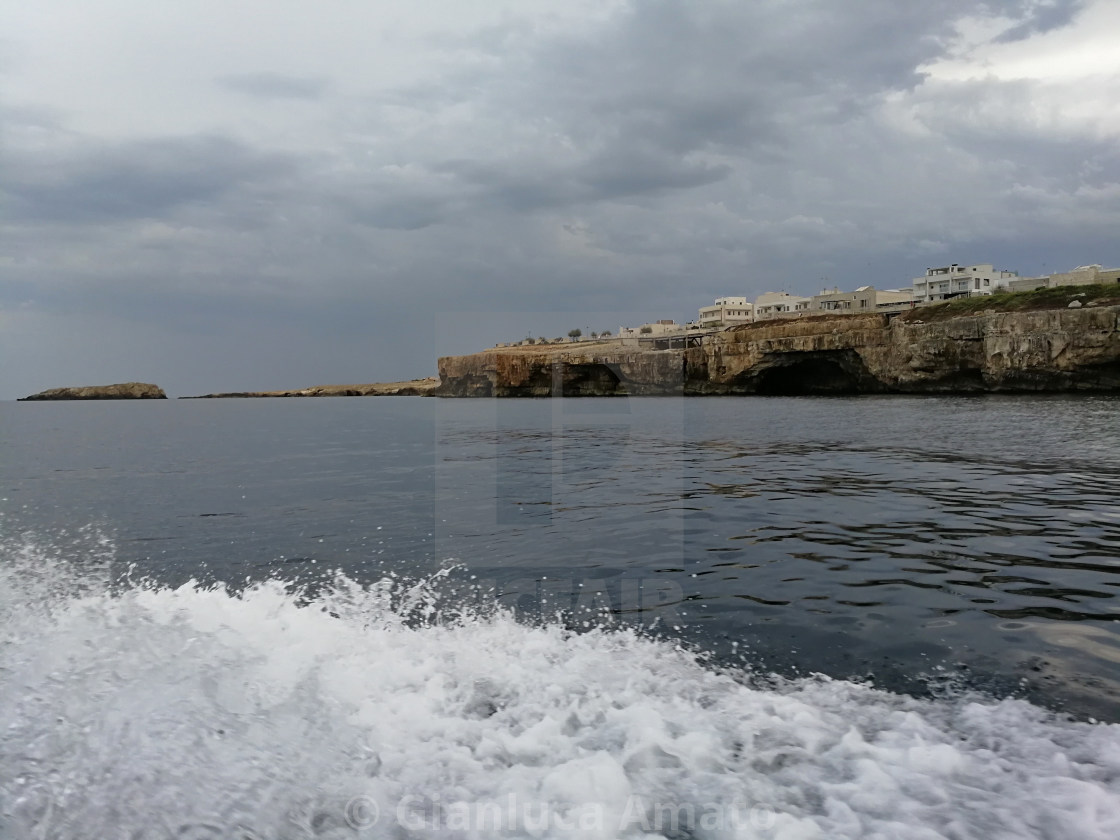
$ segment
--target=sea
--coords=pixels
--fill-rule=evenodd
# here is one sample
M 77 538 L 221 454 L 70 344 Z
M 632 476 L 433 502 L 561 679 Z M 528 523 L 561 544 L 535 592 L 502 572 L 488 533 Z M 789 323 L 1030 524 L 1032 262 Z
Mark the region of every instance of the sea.
M 0 838 L 287 840 L 291 838 L 845 838 L 1114 840 L 1120 836 L 1120 396 L 451 399 L 417 397 L 0 403 Z

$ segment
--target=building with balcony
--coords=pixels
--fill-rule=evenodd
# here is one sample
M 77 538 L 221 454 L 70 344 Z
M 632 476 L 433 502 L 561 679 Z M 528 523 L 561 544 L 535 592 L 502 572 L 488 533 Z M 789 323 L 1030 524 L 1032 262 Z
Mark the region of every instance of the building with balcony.
M 992 264 L 961 265 L 952 264 L 944 267 L 927 268 L 925 276 L 912 280 L 912 288 L 916 301 L 925 303 L 965 296 L 990 294 L 998 290 L 1009 290 L 1011 281 L 1019 277 L 1015 271 L 996 270 Z
M 698 322 L 701 327 L 728 326 L 735 324 L 747 323 L 753 320 L 753 304 L 747 301 L 746 297 L 726 296 L 715 300 L 714 305 L 700 308 Z
M 811 309 L 812 298 L 792 295 L 784 292 L 770 292 L 760 295 L 754 302 L 754 321 L 788 317 L 794 317 L 809 313 Z
M 851 292 L 842 292 L 837 288 L 823 291 L 811 299 L 810 311 L 833 312 L 848 314 L 861 313 L 901 311 L 912 307 L 917 303 L 912 289 L 890 290 L 878 290 L 874 286 L 864 285 Z

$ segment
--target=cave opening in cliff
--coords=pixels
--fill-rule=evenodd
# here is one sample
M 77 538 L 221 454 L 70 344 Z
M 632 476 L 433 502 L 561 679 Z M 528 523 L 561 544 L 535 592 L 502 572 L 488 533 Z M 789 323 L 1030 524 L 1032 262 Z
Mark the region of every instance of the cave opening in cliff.
M 625 395 L 627 392 L 619 376 L 609 365 L 600 363 L 574 364 L 563 364 L 561 372 L 560 390 L 563 397 L 596 396 L 610 396 Z
M 785 355 L 756 375 L 753 384 L 753 392 L 762 395 L 846 395 L 882 391 L 881 384 L 870 374 L 862 360 L 854 351 L 807 352 Z

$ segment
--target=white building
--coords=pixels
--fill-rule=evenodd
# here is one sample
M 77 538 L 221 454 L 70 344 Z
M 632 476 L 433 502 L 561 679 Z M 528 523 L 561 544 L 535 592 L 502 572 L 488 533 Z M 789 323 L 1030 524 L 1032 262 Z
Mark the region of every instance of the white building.
M 761 295 L 754 301 L 754 320 L 756 321 L 774 318 L 791 317 L 802 314 L 807 314 L 811 309 L 812 298 L 792 295 L 784 292 L 769 292 Z
M 1000 289 L 1007 290 L 1012 280 L 1018 278 L 1017 272 L 1000 270 L 996 270 L 992 264 L 963 265 L 953 264 L 947 267 L 927 268 L 925 276 L 914 279 L 912 283 L 915 300 L 925 303 L 972 295 L 988 295 Z
M 1105 269 L 1099 264 L 1080 266 L 1070 271 L 1040 277 L 1016 279 L 1010 282 L 1010 291 L 1029 291 L 1041 288 L 1049 288 L 1061 286 L 1073 286 L 1112 283 L 1120 283 L 1120 269 Z
M 656 322 L 644 324 L 638 327 L 630 327 L 620 326 L 618 334 L 621 337 L 657 336 L 684 331 L 684 326 L 676 324 L 674 320 L 668 319 L 663 319 Z
M 715 300 L 714 305 L 700 308 L 698 322 L 701 327 L 707 327 L 747 323 L 753 320 L 753 306 L 745 297 L 725 296 Z

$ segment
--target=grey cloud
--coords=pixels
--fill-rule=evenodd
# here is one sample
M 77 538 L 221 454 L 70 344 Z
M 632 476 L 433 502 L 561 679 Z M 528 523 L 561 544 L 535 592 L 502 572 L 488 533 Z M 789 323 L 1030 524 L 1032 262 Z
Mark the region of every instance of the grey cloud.
M 24 53 L 23 45 L 10 38 L 0 36 L 0 74 L 6 74 L 17 68 Z
M 46 130 L 52 132 L 65 133 L 62 115 L 52 109 L 31 105 L 6 105 L 0 113 L 0 117 L 3 121 L 4 131 L 10 135 L 13 131 L 26 130 Z
M 557 169 L 534 166 L 526 162 L 512 162 L 507 165 L 475 160 L 448 160 L 434 165 L 435 171 L 453 175 L 464 185 L 477 191 L 477 196 L 483 203 L 519 212 L 550 207 L 558 207 L 584 200 L 588 197 L 587 191 L 579 191 L 569 177 L 558 177 Z
M 304 77 L 262 72 L 258 73 L 230 75 L 222 76 L 217 79 L 218 84 L 229 90 L 250 96 L 265 99 L 320 100 L 328 89 L 328 83 L 326 79 L 315 77 Z
M 1069 25 L 1085 7 L 1085 0 L 1038 0 L 1027 5 L 1025 19 L 1005 32 L 997 38 L 997 42 L 1011 42 L 1023 40 L 1035 34 L 1042 33 Z
M 187 358 L 160 383 L 193 391 L 298 385 L 341 378 L 384 379 L 401 376 L 399 357 L 433 361 L 432 311 L 523 312 L 497 340 L 561 327 L 564 308 L 631 311 L 637 299 L 651 307 L 633 317 L 689 317 L 708 296 L 832 285 L 902 285 L 928 263 L 989 260 L 1028 272 L 1092 262 L 1116 262 L 1118 159 L 1103 139 L 1040 121 L 1033 82 L 923 83 L 917 69 L 949 48 L 958 16 L 980 12 L 1036 26 L 1060 25 L 1061 14 L 1031 0 L 836 3 L 831 0 L 688 3 L 648 0 L 573 34 L 513 25 L 456 42 L 418 83 L 321 108 L 338 142 L 306 158 L 294 159 L 218 138 L 184 137 L 96 147 L 72 134 L 36 146 L 35 129 L 19 136 L 7 157 L 5 255 L 0 304 L 36 300 L 41 309 L 157 323 L 180 336 L 207 333 L 229 350 L 227 365 L 204 370 Z M 238 338 L 258 334 L 256 370 L 237 357 Z M 226 81 L 224 87 L 264 99 L 289 94 Z M 258 377 L 276 358 L 293 367 L 270 384 Z
M 433 167 L 438 171 L 455 174 L 462 182 L 481 190 L 474 197 L 476 203 L 490 204 L 516 211 L 527 211 L 603 201 L 615 201 L 656 195 L 675 190 L 684 190 L 722 180 L 732 172 L 729 166 L 679 159 L 652 147 L 634 147 L 622 153 L 614 146 L 578 161 L 564 164 L 546 163 L 535 165 L 527 161 L 503 165 L 466 160 L 446 161 Z
M 728 177 L 732 170 L 726 164 L 713 164 L 672 157 L 659 153 L 658 149 L 637 146 L 625 152 L 615 147 L 591 159 L 578 174 L 579 178 L 593 189 L 595 200 L 616 199 L 637 195 L 687 189 L 715 183 Z
M 910 88 L 922 80 L 915 67 L 939 53 L 938 40 L 952 31 L 945 8 L 962 3 L 933 2 L 916 6 L 883 0 L 862 4 L 857 11 L 826 2 L 767 4 L 686 4 L 655 0 L 632 5 L 595 34 L 523 41 L 490 78 L 449 79 L 442 89 L 453 92 L 457 82 L 482 93 L 473 100 L 497 131 L 505 124 L 537 123 L 561 138 L 571 154 L 561 162 L 527 148 L 517 159 L 476 157 L 437 164 L 461 176 L 468 185 L 487 187 L 489 199 L 516 209 L 541 208 L 690 190 L 728 179 L 734 170 L 750 160 L 781 162 L 798 136 L 833 124 L 853 121 L 877 105 L 883 90 Z M 491 53 L 526 35 L 515 23 L 504 36 L 490 29 L 474 42 L 478 50 Z
M 875 105 L 885 91 L 911 90 L 924 79 L 918 68 L 940 56 L 953 36 L 955 19 L 968 14 L 1002 15 L 1037 28 L 1049 28 L 1072 19 L 1082 0 L 991 0 L 980 9 L 965 0 L 929 0 L 920 4 L 883 0 L 867 0 L 856 6 L 824 0 L 747 3 L 680 3 L 673 0 L 651 0 L 630 5 L 596 33 L 532 39 L 514 21 L 502 37 L 488 30 L 473 42 L 481 52 L 493 52 L 500 43 L 508 52 L 492 78 L 470 78 L 469 83 L 499 115 L 503 110 L 552 122 L 580 148 L 607 141 L 625 149 L 638 140 L 680 154 L 699 149 L 746 149 L 783 144 L 791 133 L 856 117 Z
M 11 169 L 2 188 L 8 198 L 7 217 L 13 221 L 46 221 L 76 223 L 101 223 L 127 219 L 158 217 L 184 204 L 212 201 L 233 188 L 288 175 L 295 169 L 295 163 L 289 156 L 255 151 L 227 138 L 208 136 L 167 138 L 75 149 L 50 158 L 16 150 L 10 161 Z
M 470 87 L 484 93 L 473 101 L 496 131 L 515 120 L 538 126 L 560 138 L 567 153 L 559 160 L 543 146 L 537 154 L 523 141 L 518 155 L 480 156 L 438 164 L 497 204 L 518 210 L 551 209 L 674 194 L 679 208 L 690 193 L 742 205 L 738 191 L 750 183 L 751 200 L 774 211 L 799 216 L 798 202 L 822 203 L 827 218 L 831 208 L 851 207 L 854 195 L 882 193 L 883 200 L 894 200 L 891 181 L 868 190 L 882 176 L 877 165 L 884 153 L 898 160 L 889 164 L 905 171 L 907 153 L 927 157 L 915 171 L 929 170 L 938 157 L 953 166 L 994 153 L 962 129 L 949 108 L 933 108 L 925 125 L 943 142 L 904 136 L 880 120 L 886 93 L 903 92 L 912 97 L 923 79 L 917 68 L 941 55 L 952 38 L 956 18 L 979 10 L 963 0 L 934 0 L 919 5 L 875 0 L 855 6 L 815 0 L 766 4 L 690 4 L 653 0 L 631 5 L 597 32 L 533 41 L 513 23 L 504 38 L 492 30 L 479 37 L 479 50 L 492 52 L 518 44 L 491 79 L 470 78 Z M 978 11 L 1042 28 L 1060 25 L 1076 13 L 1079 3 L 1040 3 L 1035 0 L 995 0 Z M 978 198 L 989 209 L 999 186 L 999 172 L 978 179 L 960 195 Z M 1029 131 L 1038 147 L 1067 159 L 1060 138 Z M 999 83 L 988 83 L 983 91 L 969 91 L 958 104 L 973 109 Z M 850 211 L 843 210 L 843 223 L 825 221 L 847 237 Z M 1035 158 L 1035 152 L 1008 147 L 1009 157 Z
M 385 230 L 419 230 L 438 223 L 447 216 L 446 202 L 436 198 L 402 194 L 395 197 L 384 195 L 373 197 L 352 194 L 340 196 L 340 202 L 347 210 L 348 218 L 355 223 Z
M 989 80 L 971 80 L 940 87 L 913 100 L 913 110 L 928 127 L 935 128 L 948 144 L 984 162 L 989 170 L 1003 166 L 1016 181 L 1042 183 L 1072 191 L 1080 185 L 1093 186 L 1120 182 L 1120 153 L 1113 138 L 1079 132 L 1071 126 L 1050 123 L 1045 116 L 1043 125 L 1036 124 L 1038 82 L 1027 80 L 996 82 Z

